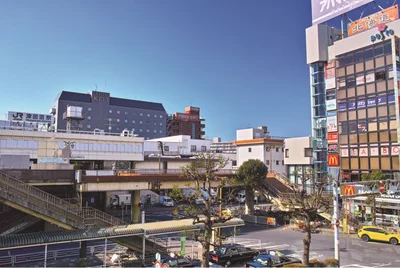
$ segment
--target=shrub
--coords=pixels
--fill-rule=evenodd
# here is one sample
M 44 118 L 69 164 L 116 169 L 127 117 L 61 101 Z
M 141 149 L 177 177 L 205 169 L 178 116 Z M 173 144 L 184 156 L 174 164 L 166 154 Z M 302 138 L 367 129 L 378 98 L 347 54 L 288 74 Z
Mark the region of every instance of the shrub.
M 325 267 L 327 266 L 326 263 L 323 262 L 316 259 L 313 259 L 309 261 L 309 267 Z
M 331 258 L 329 259 L 327 259 L 324 261 L 327 267 L 339 267 L 339 261 L 337 259 Z
M 298 264 L 294 263 L 295 264 L 289 264 L 282 266 L 285 267 L 296 267 L 298 268 L 309 267 L 303 264 L 299 263 Z

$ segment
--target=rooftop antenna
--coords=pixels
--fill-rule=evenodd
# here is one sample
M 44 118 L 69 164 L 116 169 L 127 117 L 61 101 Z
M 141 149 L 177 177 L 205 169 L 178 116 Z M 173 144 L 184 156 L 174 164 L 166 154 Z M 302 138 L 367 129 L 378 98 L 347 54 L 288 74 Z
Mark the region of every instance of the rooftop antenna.
M 95 91 L 97 91 L 97 84 L 95 84 Z

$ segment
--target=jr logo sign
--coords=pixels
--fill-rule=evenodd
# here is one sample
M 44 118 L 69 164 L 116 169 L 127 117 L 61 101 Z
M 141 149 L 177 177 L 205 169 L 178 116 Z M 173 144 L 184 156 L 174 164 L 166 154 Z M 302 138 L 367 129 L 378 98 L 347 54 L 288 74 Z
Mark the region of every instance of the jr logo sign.
M 378 40 L 386 40 L 386 38 L 394 35 L 394 31 L 392 29 L 388 29 L 388 26 L 385 24 L 381 24 L 377 26 L 380 33 L 371 36 L 371 41 L 374 42 Z

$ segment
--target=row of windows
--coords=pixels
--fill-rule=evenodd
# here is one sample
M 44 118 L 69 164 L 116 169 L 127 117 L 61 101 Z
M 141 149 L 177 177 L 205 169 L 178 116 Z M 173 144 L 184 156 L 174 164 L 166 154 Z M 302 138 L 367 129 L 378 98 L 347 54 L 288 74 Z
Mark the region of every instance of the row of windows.
M 371 97 L 373 97 L 378 94 L 383 95 L 389 94 L 393 92 L 394 88 L 394 81 L 395 80 L 391 79 L 386 82 L 387 81 L 381 81 L 370 83 L 366 85 L 360 85 L 343 88 L 338 89 L 336 93 L 336 97 L 339 101 L 340 100 L 348 98 L 354 98 L 357 96 L 365 98 L 364 94 L 365 95 L 371 95 Z
M 312 157 L 313 155 L 313 149 L 311 148 L 304 148 L 304 157 Z M 285 149 L 285 158 L 289 158 L 289 149 Z
M 283 161 L 276 160 L 275 163 L 276 165 L 280 165 L 280 161 L 282 166 L 283 164 L 284 166 L 284 161 L 282 160 Z M 270 165 L 270 160 L 266 160 L 266 164 L 267 166 Z
M 163 118 L 163 117 L 162 115 L 158 115 L 154 114 L 154 118 Z M 109 112 L 111 114 L 114 112 L 110 109 Z M 136 116 L 136 113 L 134 112 L 133 111 L 132 115 Z M 116 113 L 119 114 L 120 114 L 120 112 L 118 109 Z M 148 112 L 147 117 L 151 117 L 151 116 Z M 125 115 L 127 115 L 130 113 L 126 112 L 125 111 Z M 143 116 L 143 113 L 141 113 L 138 115 Z
M 9 148 L 28 149 L 37 149 L 38 147 L 38 141 L 29 140 L 25 140 L 7 139 L 1 139 L 0 142 L 0 148 Z
M 343 145 L 350 144 L 354 145 L 355 144 L 360 144 L 384 142 L 396 142 L 397 140 L 397 133 L 396 129 L 391 131 L 386 131 L 372 132 L 360 134 L 340 135 L 339 136 L 339 144 Z
M 383 44 L 379 44 L 367 47 L 368 48 L 358 50 L 338 56 L 336 62 L 336 67 L 340 67 L 360 62 L 369 60 L 374 58 L 375 57 L 379 57 L 383 55 L 388 55 L 392 53 L 391 41 L 388 41 Z
M 347 67 L 338 68 L 336 74 L 339 87 L 349 86 L 353 86 L 356 82 L 354 79 L 354 74 L 359 77 L 357 81 L 358 84 L 362 83 L 366 83 L 373 82 L 375 78 L 378 80 L 382 80 L 386 78 L 390 78 L 390 74 L 393 70 L 393 62 L 392 57 L 393 56 L 389 55 L 385 57 L 376 58 L 375 60 L 370 60 L 353 65 L 345 66 Z M 365 79 L 360 77 L 365 73 Z M 350 84 L 347 80 L 353 78 Z
M 342 157 L 341 160 L 341 169 L 344 170 L 380 170 L 398 170 L 399 168 L 399 159 L 398 155 L 393 157 L 372 157 L 366 158 L 356 157 L 346 158 Z
M 396 108 L 395 104 L 392 104 L 388 106 L 387 105 L 375 107 L 373 107 L 366 109 L 361 109 L 345 112 L 338 112 L 337 115 L 338 122 L 343 122 L 355 120 L 360 119 L 364 120 L 368 119 L 369 122 L 380 120 L 378 121 L 387 121 L 389 117 L 391 119 L 395 119 L 396 113 Z
M 91 129 L 92 127 L 91 125 L 87 125 L 87 129 Z M 122 129 L 120 127 L 116 127 L 116 130 L 119 131 Z M 163 130 L 159 130 L 160 135 L 162 132 L 163 134 Z M 132 130 L 134 133 L 136 129 L 134 128 L 132 128 Z M 139 129 L 139 132 L 143 132 L 143 129 Z M 149 133 L 151 131 L 148 129 L 145 131 Z M 153 133 L 157 133 L 157 130 L 153 130 Z M 112 129 L 112 127 L 109 127 L 110 132 Z
M 142 145 L 128 144 L 115 144 L 93 143 L 85 143 L 75 142 L 73 148 L 73 150 L 84 151 L 100 151 L 121 152 L 142 152 Z M 64 142 L 58 142 L 59 147 L 62 148 L 65 146 Z
M 394 120 L 387 121 L 387 118 L 384 118 L 384 120 L 377 122 L 376 119 L 369 119 L 367 122 L 366 120 L 352 121 L 344 122 L 339 125 L 339 134 L 349 134 L 362 133 L 378 131 L 386 130 L 390 129 L 391 130 L 396 130 L 397 128 L 397 122 L 398 121 Z
M 271 148 L 267 146 L 266 148 L 266 152 L 270 152 Z M 278 152 L 279 152 L 280 148 L 281 147 L 275 147 L 275 151 Z M 248 148 L 248 152 L 252 152 L 252 148 Z M 284 152 L 284 148 L 282 146 L 281 151 Z

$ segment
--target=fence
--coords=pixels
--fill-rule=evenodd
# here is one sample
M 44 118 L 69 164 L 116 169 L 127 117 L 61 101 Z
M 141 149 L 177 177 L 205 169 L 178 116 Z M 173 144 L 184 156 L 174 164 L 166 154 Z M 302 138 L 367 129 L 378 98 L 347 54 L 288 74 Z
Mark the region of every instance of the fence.
M 244 221 L 250 223 L 266 225 L 268 227 L 277 227 L 276 220 L 275 218 L 269 217 L 259 216 L 247 215 L 243 215 L 243 214 L 239 217 Z

